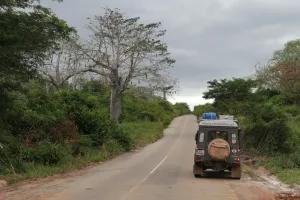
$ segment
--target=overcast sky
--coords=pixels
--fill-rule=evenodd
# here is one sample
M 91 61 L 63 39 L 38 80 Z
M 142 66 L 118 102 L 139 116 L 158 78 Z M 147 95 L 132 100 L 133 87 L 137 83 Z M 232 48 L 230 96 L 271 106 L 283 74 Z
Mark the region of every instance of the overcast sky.
M 70 25 L 75 26 L 81 35 L 87 35 L 85 26 L 88 22 L 87 17 L 104 14 L 102 7 L 118 8 L 129 16 L 132 17 L 140 16 L 142 22 L 162 22 L 162 28 L 167 30 L 165 41 L 169 45 L 169 50 L 176 61 L 176 64 L 171 74 L 179 79 L 181 91 L 169 101 L 183 101 L 188 103 L 191 108 L 206 101 L 202 99 L 202 92 L 206 90 L 206 82 L 215 79 L 249 76 L 253 71 L 253 67 L 257 62 L 264 63 L 272 56 L 273 51 L 283 46 L 285 42 L 300 37 L 300 0 L 189 0 L 185 1 L 181 0 L 72 0 L 66 0 L 62 3 L 53 3 L 49 0 L 43 0 L 42 2 L 52 9 L 57 15 L 67 21 Z

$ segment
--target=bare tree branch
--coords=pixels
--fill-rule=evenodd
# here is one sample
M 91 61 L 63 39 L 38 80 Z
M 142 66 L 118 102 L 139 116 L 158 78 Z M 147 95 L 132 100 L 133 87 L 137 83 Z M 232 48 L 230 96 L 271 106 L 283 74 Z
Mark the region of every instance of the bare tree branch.
M 40 71 L 44 74 L 46 79 L 53 85 L 54 85 L 57 90 L 61 89 L 67 81 L 71 78 L 79 75 L 85 72 L 86 59 L 82 53 L 77 47 L 78 45 L 76 44 L 79 40 L 77 35 L 74 35 L 72 40 L 68 41 L 61 41 L 60 49 L 55 49 L 51 52 L 49 52 L 49 59 L 45 60 L 44 65 L 45 66 L 41 66 Z

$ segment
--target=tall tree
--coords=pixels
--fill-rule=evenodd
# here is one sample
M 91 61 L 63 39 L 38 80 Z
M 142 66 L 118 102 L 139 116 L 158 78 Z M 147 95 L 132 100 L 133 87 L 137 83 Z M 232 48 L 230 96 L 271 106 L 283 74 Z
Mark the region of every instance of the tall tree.
M 43 62 L 48 50 L 52 49 L 57 46 L 57 41 L 68 37 L 70 33 L 76 31 L 67 25 L 66 22 L 55 16 L 50 10 L 39 5 L 36 0 L 2 0 L 0 3 L 0 106 L 0 113 L 3 114 L 9 102 L 8 96 L 7 96 L 10 91 L 19 89 L 22 81 L 27 80 L 36 74 L 38 67 Z
M 133 18 L 128 18 L 117 9 L 112 10 L 106 7 L 104 16 L 96 16 L 95 19 L 90 21 L 89 28 L 92 34 L 91 40 L 83 47 L 81 48 L 89 60 L 89 71 L 107 77 L 111 89 L 110 110 L 110 115 L 113 120 L 118 120 L 121 113 L 121 98 L 122 94 L 130 83 L 135 80 L 141 83 L 146 80 L 150 80 L 151 77 L 160 75 L 161 72 L 171 67 L 175 60 L 170 58 L 170 54 L 167 50 L 167 45 L 159 39 L 165 34 L 166 30 L 159 30 L 161 23 L 155 23 L 145 24 L 139 23 L 139 17 Z
M 241 78 L 233 78 L 232 80 L 222 79 L 219 82 L 218 80 L 208 81 L 208 91 L 204 92 L 203 94 L 203 98 L 208 99 L 213 99 L 216 101 L 227 100 L 242 101 L 247 99 L 251 93 L 254 88 L 256 87 L 256 83 L 255 81 L 250 79 L 246 80 Z
M 272 89 L 276 90 L 291 97 L 296 100 L 300 98 L 300 39 L 290 41 L 285 44 L 284 48 L 278 50 L 273 53 L 273 56 L 269 63 L 265 66 L 259 67 L 256 68 L 256 74 L 255 74 L 257 78 L 263 86 Z
M 84 55 L 79 50 L 76 46 L 76 42 L 79 41 L 79 36 L 72 34 L 72 40 L 67 39 L 60 42 L 59 47 L 50 51 L 49 56 L 44 62 L 40 69 L 41 73 L 50 84 L 54 87 L 56 91 L 63 88 L 69 79 L 73 78 L 81 74 L 86 71 L 84 65 L 85 67 L 85 62 Z
M 0 9 L 0 72 L 1 76 L 8 75 L 13 75 L 17 78 L 28 78 L 35 73 L 38 67 L 42 62 L 46 55 L 47 51 L 51 49 L 57 45 L 57 41 L 68 37 L 71 32 L 76 31 L 67 25 L 66 22 L 58 18 L 48 9 L 36 4 L 34 0 L 29 1 L 13 0 L 5 0 L 3 3 L 1 0 Z
M 232 80 L 222 79 L 219 82 L 218 80 L 208 81 L 208 91 L 204 92 L 203 94 L 203 98 L 206 99 L 214 99 L 213 106 L 220 112 L 226 113 L 230 113 L 232 112 L 237 113 L 237 111 L 231 111 L 232 107 L 233 108 L 238 110 L 237 103 L 242 103 L 247 102 L 247 104 L 251 103 L 256 97 L 253 93 L 253 89 L 257 88 L 256 87 L 256 81 L 251 79 L 233 78 Z M 237 106 L 233 106 L 234 103 Z
M 154 76 L 149 79 L 146 80 L 146 81 L 148 80 L 148 85 L 153 91 L 153 93 L 160 95 L 162 94 L 164 99 L 166 100 L 167 99 L 167 95 L 173 97 L 171 96 L 179 91 L 179 81 L 175 78 L 167 74 L 159 75 L 159 74 L 155 76 Z

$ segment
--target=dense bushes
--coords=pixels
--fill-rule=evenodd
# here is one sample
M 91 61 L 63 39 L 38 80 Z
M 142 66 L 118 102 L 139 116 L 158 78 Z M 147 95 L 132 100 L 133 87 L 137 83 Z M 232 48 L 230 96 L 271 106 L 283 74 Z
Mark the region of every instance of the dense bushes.
M 121 124 L 122 129 L 126 131 L 129 135 L 130 138 L 133 143 L 133 148 L 143 147 L 147 144 L 155 142 L 157 140 L 162 137 L 163 133 L 163 127 L 162 123 L 158 122 L 150 123 L 152 122 L 141 122 L 139 123 L 132 122 L 128 123 L 125 123 Z
M 174 117 L 189 113 L 188 105 L 182 104 L 173 105 L 166 101 L 154 96 L 150 99 L 135 96 L 127 92 L 123 98 L 122 117 L 120 123 L 109 119 L 109 90 L 104 86 L 98 83 L 92 82 L 86 83 L 81 90 L 64 90 L 54 93 L 46 93 L 45 88 L 41 82 L 32 81 L 25 87 L 28 92 L 22 93 L 10 93 L 11 105 L 7 110 L 7 115 L 1 119 L 0 142 L 3 148 L 0 151 L 0 176 L 6 176 L 14 174 L 12 173 L 21 174 L 21 178 L 40 176 L 61 172 L 81 166 L 84 166 L 86 163 L 104 160 L 137 147 L 141 147 L 158 139 L 162 136 L 163 128 L 168 126 Z M 43 173 L 36 169 L 46 171 Z
M 152 122 L 159 121 L 163 123 L 164 127 L 167 127 L 174 117 L 177 116 L 185 114 L 186 113 L 179 112 L 178 107 L 174 106 L 170 103 L 161 99 L 155 98 L 151 99 L 141 98 L 137 98 L 133 96 L 126 95 L 123 99 L 123 107 L 121 117 L 121 121 L 125 122 L 142 121 L 150 121 Z
M 181 116 L 182 115 L 190 114 L 191 112 L 187 103 L 176 103 L 175 102 L 174 107 L 176 114 Z

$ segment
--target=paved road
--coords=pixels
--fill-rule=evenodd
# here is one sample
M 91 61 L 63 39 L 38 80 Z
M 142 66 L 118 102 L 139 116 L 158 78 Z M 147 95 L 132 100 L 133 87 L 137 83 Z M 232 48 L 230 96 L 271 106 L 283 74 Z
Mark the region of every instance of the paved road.
M 209 178 L 194 178 L 192 173 L 193 159 L 193 155 L 195 146 L 194 137 L 197 127 L 196 118 L 191 115 L 180 117 L 175 119 L 169 128 L 165 132 L 165 136 L 157 142 L 137 152 L 124 155 L 88 170 L 86 174 L 81 176 L 69 178 L 40 186 L 26 192 L 26 190 L 11 198 L 6 199 L 22 199 L 57 200 L 197 200 L 224 200 L 253 199 L 265 193 L 248 180 L 233 180 L 225 177 L 215 178 L 213 174 L 208 174 Z M 37 195 L 42 195 L 38 198 L 33 198 Z

